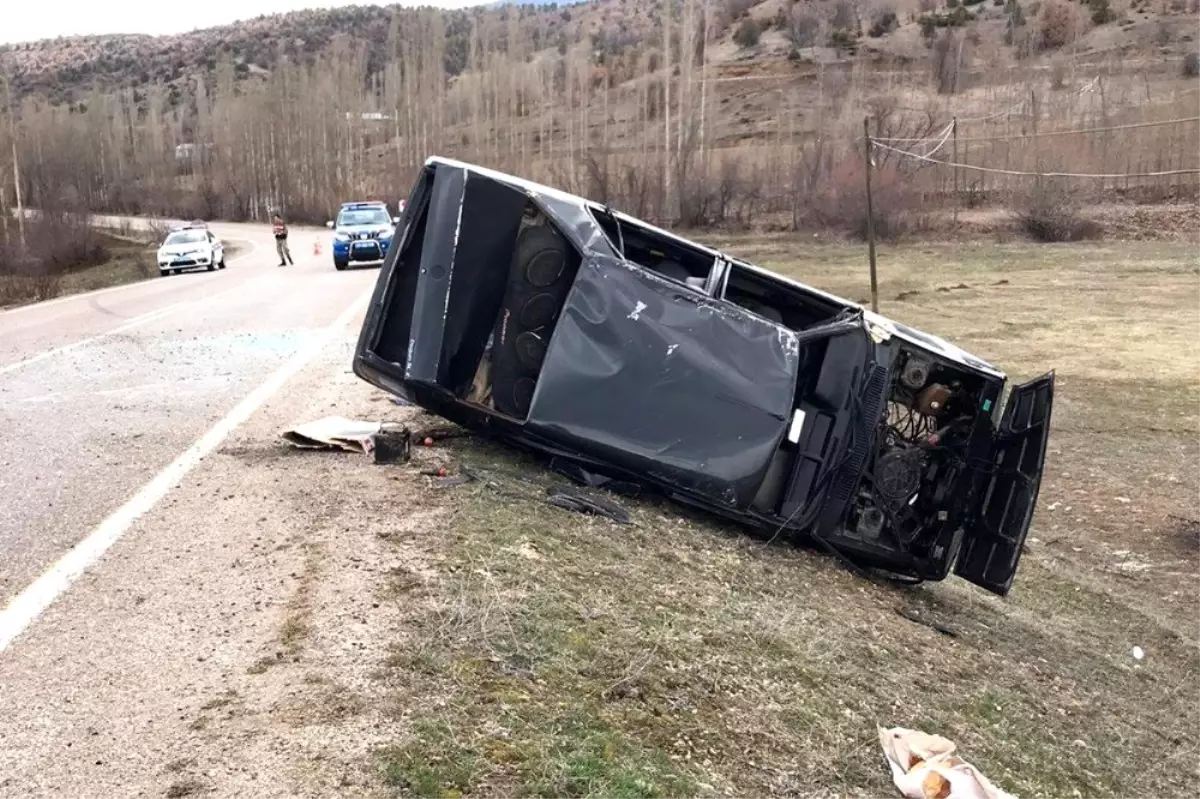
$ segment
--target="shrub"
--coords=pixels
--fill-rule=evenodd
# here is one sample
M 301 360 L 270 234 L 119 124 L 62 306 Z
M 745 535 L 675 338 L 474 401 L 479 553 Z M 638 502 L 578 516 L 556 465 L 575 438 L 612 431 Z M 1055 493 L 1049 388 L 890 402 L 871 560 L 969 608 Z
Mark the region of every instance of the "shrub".
M 1100 232 L 1099 225 L 1081 215 L 1081 205 L 1079 198 L 1069 185 L 1064 182 L 1042 179 L 1014 198 L 1013 211 L 1024 232 L 1036 241 L 1047 243 L 1076 241 L 1097 237 Z
M 762 31 L 759 23 L 752 18 L 746 18 L 738 27 L 735 31 L 733 38 L 734 42 L 740 47 L 744 49 L 756 46 L 759 42 Z
M 1192 78 L 1200 76 L 1200 53 L 1194 52 L 1189 52 L 1184 57 L 1181 66 L 1181 75 L 1186 78 Z
M 1061 0 L 1052 0 L 1042 6 L 1040 25 L 1041 45 L 1043 49 L 1055 49 L 1063 47 L 1074 38 L 1077 28 L 1077 20 L 1074 8 Z
M 899 25 L 896 13 L 893 9 L 886 7 L 877 11 L 872 18 L 868 33 L 873 38 L 879 38 L 895 30 Z
M 728 16 L 728 20 L 735 21 L 747 15 L 749 11 L 755 4 L 755 0 L 727 0 L 725 7 L 725 12 Z
M 847 30 L 841 28 L 833 30 L 829 37 L 828 45 L 840 51 L 852 51 L 856 49 L 857 43 L 855 37 Z
M 839 231 L 859 240 L 866 240 L 868 225 L 862 155 L 858 152 L 831 162 L 812 192 L 805 196 L 805 205 L 795 227 Z M 928 222 L 928 215 L 922 192 L 923 187 L 913 174 L 901 172 L 893 162 L 884 162 L 872 170 L 874 234 L 881 240 L 894 240 L 922 229 Z
M 857 16 L 854 8 L 849 0 L 840 0 L 834 8 L 830 24 L 832 28 L 848 31 L 856 26 L 857 22 Z
M 1116 18 L 1116 14 L 1111 9 L 1109 0 L 1087 0 L 1087 3 L 1091 10 L 1091 20 L 1096 25 L 1102 25 L 1112 21 Z
M 1052 90 L 1060 90 L 1065 89 L 1067 72 L 1065 64 L 1061 61 L 1054 61 L 1051 67 L 1051 86 Z
M 820 32 L 821 22 L 814 14 L 793 9 L 785 34 L 792 46 L 798 50 L 815 45 Z

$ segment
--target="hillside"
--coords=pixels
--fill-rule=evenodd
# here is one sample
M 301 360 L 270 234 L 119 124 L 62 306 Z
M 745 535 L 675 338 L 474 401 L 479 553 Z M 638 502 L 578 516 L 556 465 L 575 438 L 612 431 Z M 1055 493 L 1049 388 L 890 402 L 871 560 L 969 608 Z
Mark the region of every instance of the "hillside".
M 0 46 L 0 69 L 18 96 L 36 95 L 57 103 L 79 102 L 95 90 L 145 89 L 154 82 L 172 88 L 171 96 L 184 96 L 197 76 L 214 76 L 218 63 L 231 63 L 239 80 L 260 79 L 283 60 L 310 65 L 342 43 L 364 48 L 366 77 L 382 73 L 395 54 L 395 29 L 415 25 L 426 12 L 398 6 L 352 6 L 263 16 L 219 27 L 170 36 L 120 35 L 70 37 Z M 994 0 L 950 0 L 938 11 L 933 0 L 800 0 L 720 0 L 709 3 L 710 65 L 739 76 L 770 70 L 770 61 L 789 58 L 796 63 L 828 64 L 887 59 L 905 65 L 928 58 L 924 17 L 939 28 L 949 22 L 971 28 L 980 42 L 970 60 L 996 69 L 1016 60 L 1019 48 L 1004 44 L 1010 5 Z M 510 15 L 517 17 L 517 28 L 534 52 L 548 52 L 586 40 L 595 49 L 598 62 L 646 47 L 661 47 L 661 35 L 656 18 L 663 4 L 638 0 L 587 0 L 577 3 L 515 3 L 437 12 L 445 31 L 444 60 L 447 77 L 452 79 L 467 69 L 473 27 L 508 25 Z M 1092 14 L 1090 0 L 1069 24 L 1080 27 L 1070 46 L 1072 59 L 1093 59 L 1112 56 L 1179 57 L 1195 40 L 1195 28 L 1185 23 L 1199 11 L 1197 0 L 1136 1 L 1120 10 L 1121 0 L 1099 0 L 1112 16 L 1106 25 L 1092 25 L 1085 17 Z M 756 46 L 738 45 L 739 29 L 751 19 L 761 31 Z M 1026 19 L 1041 5 L 1027 0 Z M 698 21 L 704 5 L 692 3 Z
M 919 191 L 922 202 L 953 190 L 962 203 L 1024 188 L 1023 174 L 1053 166 L 1061 172 L 1127 176 L 1085 185 L 1169 196 L 1194 188 L 1196 127 L 1165 124 L 1197 115 L 1194 20 L 1199 0 L 798 0 L 670 1 L 596 0 L 575 5 L 488 6 L 459 11 L 374 6 L 294 12 L 176 36 L 81 37 L 16 45 L 0 50 L 0 65 L 19 101 L 18 150 L 36 151 L 37 175 L 24 170 L 28 196 L 115 210 L 163 210 L 239 218 L 260 217 L 271 202 L 286 202 L 296 216 L 320 221 L 338 197 L 364 193 L 399 196 L 422 159 L 435 152 L 481 161 L 607 198 L 643 215 L 695 224 L 784 215 L 792 226 L 825 225 L 824 209 L 856 217 L 862 158 L 853 152 L 864 114 L 874 118 L 872 134 L 897 144 L 925 142 L 950 156 L 947 125 L 956 116 L 972 171 L 963 177 L 941 168 L 909 172 L 928 163 L 882 148 L 880 191 L 898 203 L 912 201 L 889 191 Z M 1035 131 L 1109 130 L 1124 132 L 1076 139 L 1029 137 Z

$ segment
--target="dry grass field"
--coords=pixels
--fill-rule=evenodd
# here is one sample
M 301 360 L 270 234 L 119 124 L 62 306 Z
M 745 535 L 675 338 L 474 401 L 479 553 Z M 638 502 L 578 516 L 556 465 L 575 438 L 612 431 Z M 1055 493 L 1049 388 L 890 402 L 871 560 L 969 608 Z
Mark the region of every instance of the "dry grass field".
M 1197 459 L 1198 268 L 1193 245 L 1156 242 L 1094 245 L 941 245 L 886 248 L 879 253 L 883 312 L 951 338 L 1023 379 L 1054 367 L 1059 379 L 1050 456 L 1030 543 L 1011 595 L 1003 601 L 956 580 L 901 589 L 855 577 L 822 553 L 764 543 L 667 503 L 621 500 L 637 524 L 626 528 L 552 508 L 540 501 L 553 478 L 538 464 L 471 437 L 427 451 L 384 489 L 401 496 L 413 517 L 386 536 L 413 568 L 396 570 L 379 594 L 400 612 L 390 631 L 390 655 L 372 677 L 383 692 L 393 741 L 374 753 L 386 786 L 399 795 L 679 796 L 686 795 L 890 795 L 894 789 L 877 747 L 876 724 L 912 726 L 950 736 L 991 779 L 1020 796 L 1191 796 L 1200 791 L 1195 736 L 1200 670 L 1195 616 L 1200 558 Z M 852 298 L 866 295 L 862 248 L 757 237 L 717 241 L 734 253 Z M 472 468 L 484 480 L 432 492 L 418 470 L 434 463 Z

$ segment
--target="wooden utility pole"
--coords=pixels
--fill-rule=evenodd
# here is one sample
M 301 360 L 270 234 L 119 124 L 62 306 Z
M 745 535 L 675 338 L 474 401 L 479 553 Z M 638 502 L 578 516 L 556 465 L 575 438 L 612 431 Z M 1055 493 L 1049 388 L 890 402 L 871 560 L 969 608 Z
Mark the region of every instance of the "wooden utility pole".
M 15 122 L 15 112 L 13 108 L 11 94 L 11 84 L 6 77 L 5 81 L 6 95 L 6 111 L 9 122 L 13 164 L 14 185 L 19 239 L 22 253 L 26 247 L 25 229 L 25 221 L 22 196 Z
M 26 245 L 25 232 L 25 221 L 21 188 L 18 154 L 14 131 L 12 144 L 14 183 L 19 239 L 22 251 L 24 251 Z
M 953 219 L 957 225 L 960 199 L 959 188 L 960 177 L 959 172 L 957 119 L 956 116 L 952 120 L 952 134 L 953 142 L 952 159 L 954 163 L 953 170 Z
M 663 0 L 663 14 L 662 18 L 663 34 L 663 102 L 664 124 L 663 158 L 664 194 L 661 214 L 664 221 L 670 218 L 670 200 L 672 190 L 670 149 L 671 145 L 670 101 L 671 55 L 670 22 L 673 11 L 671 0 Z
M 1040 187 L 1041 181 L 1040 173 L 1041 171 L 1041 157 L 1038 139 L 1038 123 L 1039 111 L 1035 89 L 1030 89 L 1030 103 L 1032 123 L 1032 141 L 1035 159 L 1035 172 L 1038 173 L 1035 177 L 1035 185 Z
M 702 166 L 707 167 L 707 159 L 705 155 L 705 138 L 707 123 L 706 107 L 707 93 L 707 49 L 709 34 L 709 25 L 710 17 L 708 5 L 708 0 L 703 0 L 702 5 L 703 24 L 702 37 L 700 109 L 699 148 Z
M 870 117 L 865 115 L 863 124 L 864 134 L 865 181 L 867 206 L 867 232 L 870 276 L 871 306 L 873 312 L 878 313 L 878 290 L 876 264 L 875 232 L 871 181 L 872 161 L 872 142 L 869 126 Z

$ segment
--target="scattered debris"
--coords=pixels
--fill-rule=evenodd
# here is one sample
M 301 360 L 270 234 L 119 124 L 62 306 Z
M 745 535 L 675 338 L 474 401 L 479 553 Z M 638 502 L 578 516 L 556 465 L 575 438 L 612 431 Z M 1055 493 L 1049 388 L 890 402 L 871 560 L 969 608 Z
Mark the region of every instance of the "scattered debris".
M 601 516 L 623 525 L 632 525 L 633 522 L 627 511 L 616 504 L 599 497 L 589 495 L 570 486 L 552 486 L 547 489 L 547 503 L 563 509 L 586 514 Z
M 406 462 L 410 454 L 410 435 L 406 427 L 398 424 L 353 420 L 338 416 L 331 416 L 285 430 L 280 436 L 295 448 L 325 450 L 336 449 L 370 455 L 378 463 Z
M 948 293 L 957 290 L 966 290 L 972 287 L 964 283 L 960 283 L 953 286 L 945 286 L 937 287 L 936 291 L 943 293 Z
M 436 477 L 432 482 L 433 487 L 438 488 L 450 488 L 469 483 L 474 479 L 471 475 L 463 473 L 462 474 Z
M 904 301 L 910 297 L 919 295 L 921 292 L 918 290 L 912 290 L 908 291 L 904 291 L 897 294 L 894 299 L 896 301 Z
M 423 441 L 428 440 L 432 443 L 441 440 L 466 436 L 467 432 L 462 428 L 454 425 L 444 424 L 436 424 L 414 431 L 412 435 L 415 438 Z
M 636 483 L 629 481 L 617 480 L 584 468 L 579 465 L 559 457 L 552 457 L 549 463 L 549 469 L 553 472 L 565 477 L 582 486 L 597 488 L 601 488 L 621 496 L 629 498 L 636 498 L 640 495 L 642 488 Z
M 940 633 L 949 637 L 956 638 L 960 635 L 959 631 L 940 622 L 932 618 L 927 618 L 921 614 L 920 610 L 913 608 L 896 608 L 895 610 L 898 615 L 912 622 L 926 626 Z
M 955 755 L 956 744 L 945 737 L 898 727 L 887 729 L 878 727 L 880 741 L 896 787 L 906 799 L 1016 799 L 1011 795 L 996 787 L 974 767 Z
M 400 463 L 407 462 L 411 456 L 411 437 L 407 428 L 402 427 L 395 429 L 386 426 L 374 436 L 373 459 L 375 463 Z
M 1139 661 L 1143 660 L 1145 656 L 1145 652 L 1142 647 L 1135 645 L 1132 649 L 1132 655 L 1135 660 Z

